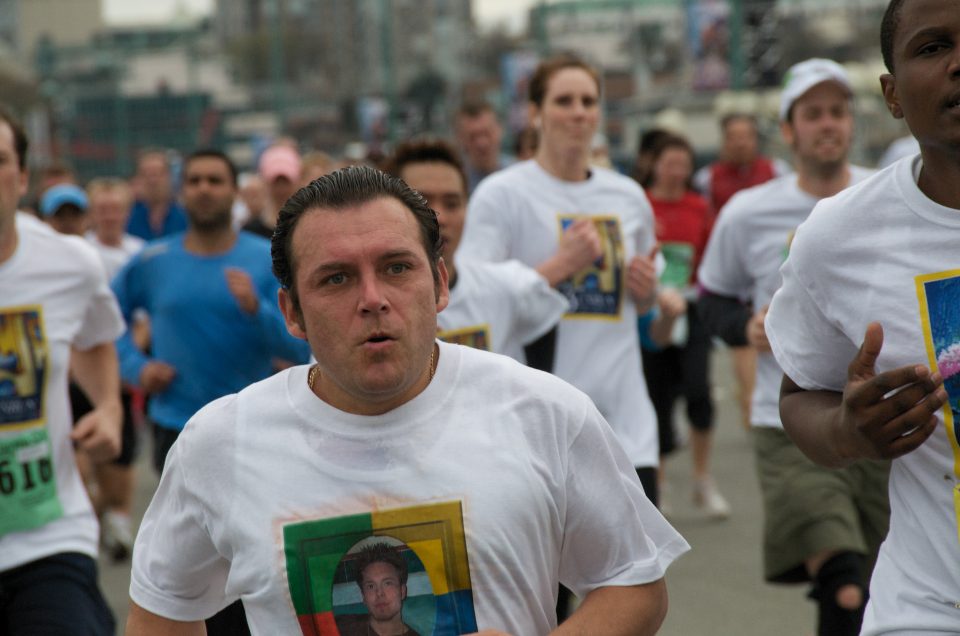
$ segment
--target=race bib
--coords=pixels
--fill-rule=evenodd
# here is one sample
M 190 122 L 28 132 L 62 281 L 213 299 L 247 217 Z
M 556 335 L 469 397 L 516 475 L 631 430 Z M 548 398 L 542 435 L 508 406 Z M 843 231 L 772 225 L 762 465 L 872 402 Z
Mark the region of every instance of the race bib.
M 48 347 L 41 306 L 7 308 L 0 313 L 0 536 L 10 532 L 34 529 L 61 517 L 63 510 L 57 493 L 51 443 L 48 432 L 43 398 L 48 377 Z
M 34 428 L 0 440 L 0 536 L 10 532 L 30 530 L 44 525 L 63 516 L 63 510 L 57 493 L 52 448 L 46 428 Z
M 694 248 L 690 243 L 667 242 L 661 244 L 660 250 L 666 260 L 666 266 L 660 278 L 660 283 L 665 286 L 681 290 L 689 286 L 691 277 L 694 255 Z

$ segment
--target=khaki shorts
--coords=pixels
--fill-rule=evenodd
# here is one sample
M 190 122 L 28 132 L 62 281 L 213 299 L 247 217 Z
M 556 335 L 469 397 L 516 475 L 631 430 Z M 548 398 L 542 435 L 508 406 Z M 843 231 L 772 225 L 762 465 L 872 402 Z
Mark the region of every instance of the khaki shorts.
M 787 583 L 810 580 L 803 563 L 806 559 L 826 550 L 851 551 L 867 555 L 871 571 L 880 545 L 887 533 L 889 521 L 888 480 L 889 462 L 861 461 L 841 469 L 828 469 L 814 464 L 792 443 L 783 430 L 777 428 L 753 427 L 755 457 L 760 486 L 764 502 L 764 577 L 768 582 Z

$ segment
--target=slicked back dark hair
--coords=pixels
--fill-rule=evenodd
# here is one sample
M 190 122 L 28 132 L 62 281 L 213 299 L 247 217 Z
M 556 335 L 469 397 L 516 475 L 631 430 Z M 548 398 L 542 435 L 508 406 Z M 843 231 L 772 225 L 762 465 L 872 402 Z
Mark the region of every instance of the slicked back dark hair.
M 301 312 L 295 282 L 296 263 L 294 263 L 292 246 L 294 232 L 301 218 L 308 210 L 317 209 L 341 211 L 345 208 L 360 205 L 381 198 L 392 198 L 401 202 L 413 215 L 419 226 L 421 238 L 435 283 L 437 288 L 440 280 L 438 265 L 442 252 L 442 243 L 437 216 L 421 195 L 400 179 L 371 167 L 359 165 L 344 168 L 318 178 L 296 192 L 281 208 L 273 235 L 271 248 L 273 271 L 281 286 L 289 292 L 296 311 Z
M 457 171 L 460 177 L 464 193 L 467 193 L 467 178 L 461 161 L 457 152 L 451 144 L 441 139 L 424 138 L 403 142 L 398 145 L 385 164 L 385 171 L 394 176 L 400 178 L 405 167 L 411 164 L 430 163 L 440 163 L 448 165 Z
M 406 585 L 408 578 L 408 567 L 398 549 L 384 542 L 379 542 L 364 546 L 359 550 L 357 560 L 356 581 L 358 586 L 363 589 L 364 570 L 373 563 L 382 562 L 392 566 L 397 570 L 400 585 Z
M 209 158 L 220 160 L 227 165 L 231 178 L 232 184 L 236 187 L 238 184 L 238 171 L 236 166 L 230 158 L 222 151 L 215 149 L 201 149 L 193 152 L 184 159 L 183 166 L 183 174 L 185 178 L 189 164 L 193 161 L 198 159 Z
M 881 52 L 883 60 L 888 72 L 894 73 L 894 41 L 896 36 L 896 32 L 899 26 L 902 9 L 905 0 L 891 0 L 885 12 L 881 22 L 880 39 Z
M 29 146 L 29 142 L 24 128 L 20 121 L 8 110 L 0 104 L 0 123 L 6 123 L 11 129 L 13 135 L 14 149 L 17 154 L 17 161 L 21 172 L 26 169 L 27 159 L 27 153 Z

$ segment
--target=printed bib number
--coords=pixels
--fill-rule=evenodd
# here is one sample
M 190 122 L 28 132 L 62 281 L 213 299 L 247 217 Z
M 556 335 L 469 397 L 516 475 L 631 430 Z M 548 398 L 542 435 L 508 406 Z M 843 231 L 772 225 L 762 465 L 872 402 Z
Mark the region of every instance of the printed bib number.
M 46 428 L 25 431 L 15 436 L 0 439 L 0 536 L 10 532 L 30 530 L 44 525 L 63 516 L 63 510 L 57 492 L 51 445 Z
M 690 285 L 694 254 L 694 247 L 687 243 L 663 243 L 659 248 L 666 261 L 666 266 L 660 278 L 660 282 L 665 286 L 677 289 L 683 289 Z

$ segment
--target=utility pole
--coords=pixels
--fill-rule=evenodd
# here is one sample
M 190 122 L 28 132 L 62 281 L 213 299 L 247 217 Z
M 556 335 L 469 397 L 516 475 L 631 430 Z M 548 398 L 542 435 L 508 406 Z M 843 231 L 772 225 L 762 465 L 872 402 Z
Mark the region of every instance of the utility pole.
M 398 111 L 399 107 L 397 93 L 395 72 L 393 56 L 393 25 L 391 0 L 380 0 L 381 52 L 381 64 L 384 85 L 383 89 L 387 102 L 388 111 L 387 116 L 387 138 L 391 143 L 395 142 L 398 136 Z
M 266 6 L 269 18 L 269 54 L 271 83 L 273 87 L 273 106 L 280 131 L 285 130 L 286 120 L 285 68 L 282 35 L 283 17 L 282 4 L 283 0 L 268 0 Z
M 743 39 L 744 12 L 743 7 L 743 0 L 728 0 L 730 4 L 729 49 L 731 81 L 731 89 L 740 90 L 744 89 L 745 66 L 745 57 L 742 43 Z

